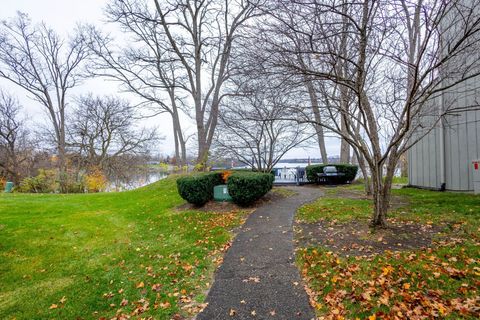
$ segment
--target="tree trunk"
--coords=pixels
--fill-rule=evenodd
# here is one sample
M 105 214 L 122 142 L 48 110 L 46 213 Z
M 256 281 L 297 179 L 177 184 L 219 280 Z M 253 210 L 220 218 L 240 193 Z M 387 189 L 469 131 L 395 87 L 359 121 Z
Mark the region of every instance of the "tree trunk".
M 368 196 L 372 195 L 372 182 L 370 176 L 369 178 L 367 167 L 366 167 L 364 159 L 362 157 L 362 159 L 359 163 L 360 169 L 361 167 L 362 174 L 364 177 L 364 190 L 366 195 Z
M 187 161 L 186 146 L 185 139 L 184 141 L 183 137 L 182 137 L 179 142 L 180 146 L 181 154 L 182 163 L 183 165 L 187 165 Z
M 350 146 L 347 141 L 343 138 L 341 138 L 340 158 L 340 163 L 346 163 L 346 164 L 350 163 Z M 343 135 L 348 136 L 348 134 L 346 131 L 346 122 L 342 116 L 341 125 L 341 131 Z
M 394 150 L 391 155 L 387 162 L 387 168 L 385 176 L 383 176 L 383 164 L 377 164 L 372 172 L 373 184 L 374 213 L 371 223 L 372 226 L 381 228 L 386 227 L 387 223 L 387 213 L 389 208 L 390 202 L 391 191 L 392 183 L 396 165 L 398 161 Z
M 60 193 L 66 193 L 67 191 L 67 179 L 66 160 L 66 156 L 65 143 L 59 142 L 58 149 L 58 163 L 59 177 L 59 181 Z
M 175 156 L 176 160 L 177 158 L 177 163 L 180 158 L 180 151 L 178 135 L 178 131 L 175 125 L 173 127 L 174 138 Z
M 207 163 L 209 154 L 209 149 L 205 140 L 198 142 L 199 146 L 199 149 L 197 159 L 197 165 L 199 166 L 200 170 L 206 170 Z
M 372 221 L 371 220 L 371 225 L 376 228 L 382 228 L 386 227 L 387 223 L 387 214 L 389 203 L 390 191 L 385 188 L 382 183 L 379 187 L 378 185 L 379 190 L 374 190 L 373 194 L 374 198 L 374 213 Z
M 353 148 L 354 152 L 352 159 L 352 163 L 356 163 L 359 166 L 363 176 L 364 180 L 364 190 L 366 195 L 368 196 L 372 194 L 372 182 L 368 174 L 368 171 L 364 156 L 355 148 Z
M 323 164 L 328 164 L 328 157 L 326 149 L 324 134 L 323 128 L 321 125 L 322 121 L 319 108 L 318 102 L 318 98 L 316 94 L 315 89 L 311 81 L 305 78 L 305 83 L 309 96 L 315 120 L 314 128 L 315 128 L 320 152 Z
M 408 177 L 408 162 L 407 157 L 405 152 L 400 158 L 400 165 L 401 177 Z

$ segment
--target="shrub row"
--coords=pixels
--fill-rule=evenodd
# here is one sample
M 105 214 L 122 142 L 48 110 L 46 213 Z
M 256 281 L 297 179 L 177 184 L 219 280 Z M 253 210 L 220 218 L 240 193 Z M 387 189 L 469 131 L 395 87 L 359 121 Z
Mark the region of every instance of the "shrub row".
M 344 176 L 337 177 L 336 181 L 340 183 L 346 183 L 350 182 L 354 180 L 357 174 L 358 170 L 358 166 L 354 165 L 346 164 L 321 164 L 317 165 L 311 165 L 306 167 L 306 173 L 308 181 L 316 183 L 319 181 L 318 173 L 323 173 L 323 168 L 327 166 L 332 166 L 336 167 L 337 171 L 344 174 Z
M 247 172 L 234 172 L 228 179 L 227 183 L 230 196 L 231 196 L 234 202 L 240 205 L 248 205 L 259 199 L 272 189 L 273 185 L 274 177 L 271 173 Z
M 200 206 L 204 204 L 213 198 L 213 190 L 214 186 L 222 184 L 221 172 L 212 172 L 210 173 L 202 173 L 181 177 L 177 179 L 177 188 L 179 193 L 181 197 L 190 203 Z
M 233 171 L 228 177 L 227 185 L 230 195 L 235 203 L 242 205 L 247 205 L 252 203 L 260 198 L 272 189 L 274 177 L 271 173 L 262 173 L 247 171 Z M 223 184 L 222 176 L 222 172 L 218 171 L 219 172 L 203 173 L 182 177 L 177 179 L 177 185 L 178 191 L 181 197 L 190 203 L 200 206 L 204 204 L 213 198 L 213 188 L 217 185 Z

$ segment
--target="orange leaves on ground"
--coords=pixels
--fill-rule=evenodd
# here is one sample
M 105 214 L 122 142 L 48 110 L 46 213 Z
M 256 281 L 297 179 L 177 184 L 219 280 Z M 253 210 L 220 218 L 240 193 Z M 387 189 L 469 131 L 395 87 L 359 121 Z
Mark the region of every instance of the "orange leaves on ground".
M 310 248 L 297 251 L 302 265 L 302 275 L 308 285 L 306 289 L 311 305 L 321 313 L 321 319 L 334 319 L 353 318 L 360 314 L 370 314 L 370 319 L 420 319 L 450 316 L 480 317 L 480 296 L 478 290 L 480 283 L 474 265 L 480 263 L 480 259 L 473 259 L 461 254 L 454 257 L 443 257 L 431 249 L 416 254 L 408 253 L 387 253 L 383 256 L 343 258 L 334 253 Z M 452 299 L 452 294 L 457 296 Z
M 384 276 L 387 276 L 392 273 L 394 269 L 393 268 L 393 267 L 389 265 L 384 267 L 383 266 L 382 271 Z

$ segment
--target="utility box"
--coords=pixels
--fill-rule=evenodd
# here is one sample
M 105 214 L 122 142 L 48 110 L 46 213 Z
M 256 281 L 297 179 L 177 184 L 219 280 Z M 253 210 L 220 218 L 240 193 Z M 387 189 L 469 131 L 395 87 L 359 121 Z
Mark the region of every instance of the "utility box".
M 13 182 L 6 182 L 5 187 L 5 192 L 8 193 L 12 192 L 13 186 L 14 186 Z
M 473 171 L 472 169 L 473 175 L 473 183 L 474 193 L 476 194 L 480 194 L 480 159 L 476 160 L 474 160 L 472 161 Z
M 232 199 L 228 192 L 228 190 L 227 185 L 218 185 L 214 187 L 214 200 L 217 201 L 228 201 L 228 202 L 232 201 Z

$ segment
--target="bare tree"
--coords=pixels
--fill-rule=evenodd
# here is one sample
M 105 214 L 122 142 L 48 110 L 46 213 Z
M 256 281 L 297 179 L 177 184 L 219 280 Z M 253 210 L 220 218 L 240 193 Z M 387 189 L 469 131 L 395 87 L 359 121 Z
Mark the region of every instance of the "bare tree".
M 238 159 L 258 171 L 269 172 L 288 151 L 299 146 L 314 135 L 308 127 L 291 120 L 281 120 L 288 113 L 290 104 L 295 102 L 291 95 L 286 94 L 282 88 L 274 85 L 267 79 L 256 79 L 247 84 L 243 84 L 231 98 L 227 99 L 220 115 L 219 129 L 214 143 L 215 149 L 220 155 Z
M 2 174 L 17 185 L 25 174 L 24 166 L 31 157 L 31 146 L 28 137 L 28 133 L 25 128 L 25 124 L 23 120 L 19 118 L 21 107 L 16 99 L 3 91 L 0 91 L 0 167 Z
M 80 98 L 74 110 L 70 120 L 71 124 L 70 128 L 71 146 L 75 148 L 86 162 L 84 166 L 88 168 L 99 168 L 108 173 L 112 173 L 118 161 L 125 161 L 125 157 L 136 157 L 147 154 L 151 143 L 158 141 L 158 137 L 155 130 L 151 130 L 144 128 L 137 130 L 135 128 L 135 110 L 133 106 L 126 101 L 111 97 L 96 97 L 89 95 Z
M 176 62 L 176 58 L 170 53 L 167 38 L 158 21 L 158 15 L 153 8 L 149 8 L 145 1 L 112 1 L 105 12 L 110 22 L 119 25 L 124 32 L 133 40 L 125 45 L 117 45 L 115 39 L 90 26 L 83 29 L 89 38 L 89 48 L 94 54 L 89 65 L 89 71 L 94 75 L 110 78 L 120 83 L 122 88 L 126 91 L 136 94 L 148 108 L 150 114 L 144 115 L 146 117 L 152 117 L 164 113 L 169 114 L 172 120 L 173 132 L 175 147 L 175 157 L 180 165 L 187 163 L 186 137 L 181 124 L 182 102 L 181 90 L 182 86 L 181 79 L 182 75 Z
M 8 80 L 27 91 L 31 98 L 39 102 L 47 111 L 55 135 L 56 147 L 58 155 L 58 166 L 60 173 L 60 191 L 65 192 L 66 154 L 66 112 L 68 100 L 68 91 L 77 85 L 81 79 L 80 70 L 81 64 L 87 56 L 85 41 L 81 36 L 75 35 L 66 40 L 62 38 L 45 24 L 33 25 L 26 14 L 19 13 L 15 18 L 1 23 L 0 30 L 0 77 Z
M 256 9 L 252 1 L 206 0 L 207 1 L 189 0 L 161 1 L 155 0 L 155 6 L 159 22 L 168 40 L 168 51 L 175 57 L 175 61 L 179 66 L 184 80 L 181 86 L 193 104 L 193 115 L 196 124 L 198 145 L 197 163 L 202 164 L 206 163 L 218 121 L 219 106 L 223 98 L 222 87 L 231 75 L 230 60 L 233 44 L 241 29 L 248 19 L 256 14 Z
M 256 30 L 262 30 L 265 20 L 269 21 L 266 15 L 264 19 L 257 19 L 256 23 L 249 27 L 248 33 L 244 33 L 237 43 L 237 47 L 235 53 L 232 57 L 232 64 L 234 69 L 239 71 L 231 78 L 237 83 L 242 77 L 244 82 L 262 80 L 266 90 L 270 91 L 275 90 L 278 95 L 286 96 L 290 99 L 290 103 L 301 104 L 311 107 L 311 116 L 316 120 L 312 125 L 316 134 L 316 138 L 323 163 L 328 163 L 328 156 L 326 148 L 325 139 L 328 132 L 320 124 L 324 121 L 329 121 L 323 115 L 321 97 L 319 96 L 318 83 L 315 78 L 302 74 L 292 74 L 289 69 L 277 64 L 275 60 L 270 59 L 271 52 L 276 50 L 275 46 L 270 42 L 264 41 L 256 35 Z M 311 59 L 307 56 L 297 54 L 298 63 L 305 66 L 311 64 Z M 294 33 L 291 40 L 298 45 L 297 39 Z M 281 86 L 281 89 L 272 87 L 272 83 L 276 83 L 276 86 Z M 230 81 L 226 86 L 230 88 Z
M 197 162 L 202 164 L 206 162 L 218 119 L 219 106 L 223 97 L 221 89 L 231 73 L 229 62 L 233 43 L 242 26 L 251 17 L 255 14 L 255 8 L 251 1 L 205 0 L 182 0 L 156 1 L 152 4 L 144 0 L 113 0 L 107 8 L 107 15 L 110 20 L 121 25 L 122 29 L 132 36 L 134 44 L 123 50 L 112 50 L 111 39 L 107 39 L 96 31 L 92 48 L 103 61 L 102 65 L 95 66 L 99 74 L 112 77 L 122 82 L 127 89 L 159 107 L 160 111 L 169 113 L 172 118 L 176 151 L 176 158 L 186 162 L 186 139 L 182 131 L 179 114 L 182 109 L 195 120 L 197 134 L 198 150 Z
M 479 75 L 478 60 L 470 58 L 479 49 L 480 15 L 480 4 L 478 0 L 436 1 L 369 1 L 359 2 L 342 0 L 314 1 L 301 1 L 279 1 L 274 3 L 276 10 L 270 12 L 273 20 L 270 31 L 278 37 L 274 41 L 272 35 L 264 33 L 264 41 L 273 41 L 277 52 L 271 57 L 295 74 L 307 75 L 323 83 L 324 98 L 329 98 L 327 111 L 331 114 L 329 122 L 322 122 L 323 126 L 344 138 L 364 160 L 368 165 L 372 180 L 374 207 L 372 226 L 385 226 L 390 198 L 392 180 L 400 156 L 434 127 L 444 114 L 454 111 L 448 105 L 436 103 L 442 94 L 466 80 Z M 338 95 L 336 90 L 343 90 L 354 97 L 353 104 L 341 104 L 342 94 Z M 305 111 L 296 108 L 297 119 L 301 122 L 312 122 Z M 310 57 L 314 63 L 306 67 L 298 63 L 298 54 Z M 291 33 L 297 34 L 302 42 L 301 51 L 291 40 Z M 295 19 L 289 18 L 294 13 Z

